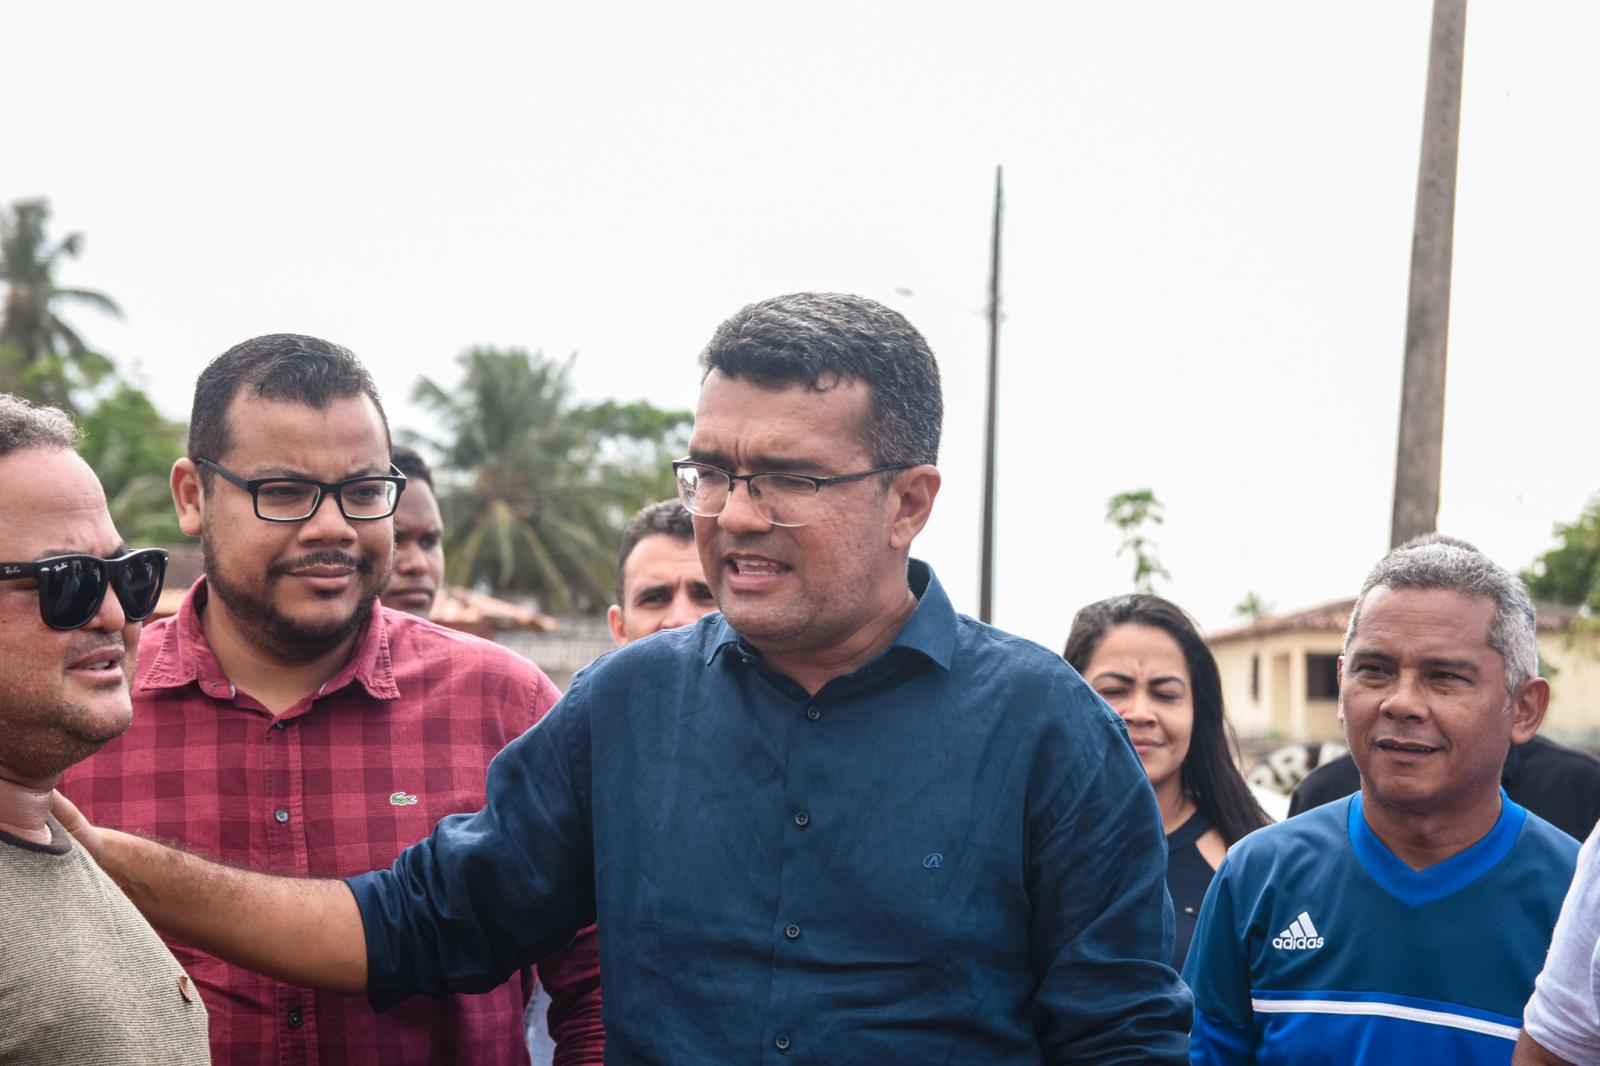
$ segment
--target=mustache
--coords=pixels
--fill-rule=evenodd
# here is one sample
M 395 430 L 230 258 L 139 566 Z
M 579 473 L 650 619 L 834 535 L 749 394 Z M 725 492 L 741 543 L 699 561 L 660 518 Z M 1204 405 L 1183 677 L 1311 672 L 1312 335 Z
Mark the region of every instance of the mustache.
M 66 661 L 70 662 L 100 651 L 113 648 L 125 654 L 127 645 L 120 633 L 101 633 L 97 634 L 86 634 L 69 644 Z
M 301 569 L 317 566 L 326 566 L 349 567 L 362 574 L 371 574 L 375 568 L 371 558 L 359 558 L 344 552 L 333 550 L 321 550 L 308 553 L 290 560 L 273 563 L 268 570 L 269 576 L 282 576 Z

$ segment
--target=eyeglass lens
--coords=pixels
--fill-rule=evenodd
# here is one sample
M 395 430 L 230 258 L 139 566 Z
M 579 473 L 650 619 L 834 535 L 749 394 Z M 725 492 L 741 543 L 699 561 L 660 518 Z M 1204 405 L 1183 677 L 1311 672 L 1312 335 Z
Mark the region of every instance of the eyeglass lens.
M 285 520 L 300 520 L 311 516 L 320 500 L 321 490 L 315 485 L 294 481 L 272 481 L 261 484 L 257 489 L 256 500 L 258 512 L 262 518 Z M 340 488 L 340 506 L 345 515 L 352 518 L 382 518 L 393 512 L 398 486 L 393 482 L 375 479 L 347 483 Z
M 747 482 L 752 503 L 763 518 L 774 525 L 795 527 L 806 524 L 814 518 L 818 500 L 817 486 L 810 480 L 778 474 L 761 474 Z M 728 502 L 731 482 L 725 473 L 715 469 L 684 466 L 677 470 L 680 498 L 689 512 L 705 517 L 714 517 L 721 514 Z

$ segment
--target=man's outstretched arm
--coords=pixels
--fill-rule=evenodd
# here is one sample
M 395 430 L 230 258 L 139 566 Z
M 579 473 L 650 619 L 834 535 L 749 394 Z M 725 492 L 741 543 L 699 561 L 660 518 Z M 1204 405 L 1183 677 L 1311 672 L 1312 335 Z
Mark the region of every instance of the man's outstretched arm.
M 367 955 L 362 919 L 351 891 L 343 881 L 280 877 L 231 868 L 128 833 L 91 826 L 71 802 L 57 792 L 52 798 L 52 813 L 114 880 L 153 926 L 224 960 L 292 984 L 341 992 L 364 993 L 367 985 Z

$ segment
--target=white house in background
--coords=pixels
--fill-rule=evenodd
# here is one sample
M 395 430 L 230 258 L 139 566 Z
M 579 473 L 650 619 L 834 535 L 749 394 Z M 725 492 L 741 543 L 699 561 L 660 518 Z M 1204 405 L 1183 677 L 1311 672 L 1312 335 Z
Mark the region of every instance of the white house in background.
M 1218 662 L 1227 712 L 1241 738 L 1286 743 L 1319 740 L 1343 740 L 1337 717 L 1337 660 L 1354 600 L 1350 598 L 1291 613 L 1264 616 L 1250 623 L 1212 634 L 1207 640 Z M 1551 705 L 1540 732 L 1568 742 L 1591 747 L 1600 744 L 1600 627 L 1566 606 L 1537 605 L 1539 651 L 1552 689 Z

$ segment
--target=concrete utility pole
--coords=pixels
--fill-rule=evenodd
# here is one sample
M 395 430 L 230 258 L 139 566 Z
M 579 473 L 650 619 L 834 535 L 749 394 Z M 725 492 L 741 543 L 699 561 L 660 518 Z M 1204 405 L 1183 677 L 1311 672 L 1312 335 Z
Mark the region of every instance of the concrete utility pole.
M 1401 412 L 1391 530 L 1391 547 L 1436 529 L 1439 503 L 1458 143 L 1462 83 L 1466 0 L 1434 0 L 1425 110 L 1414 225 Z
M 992 622 L 995 480 L 995 457 L 997 426 L 997 381 L 1000 286 L 1000 260 L 1002 204 L 1002 168 L 997 165 L 994 197 L 989 306 L 989 341 L 984 466 L 984 489 L 981 538 L 980 591 L 979 620 L 987 623 Z

